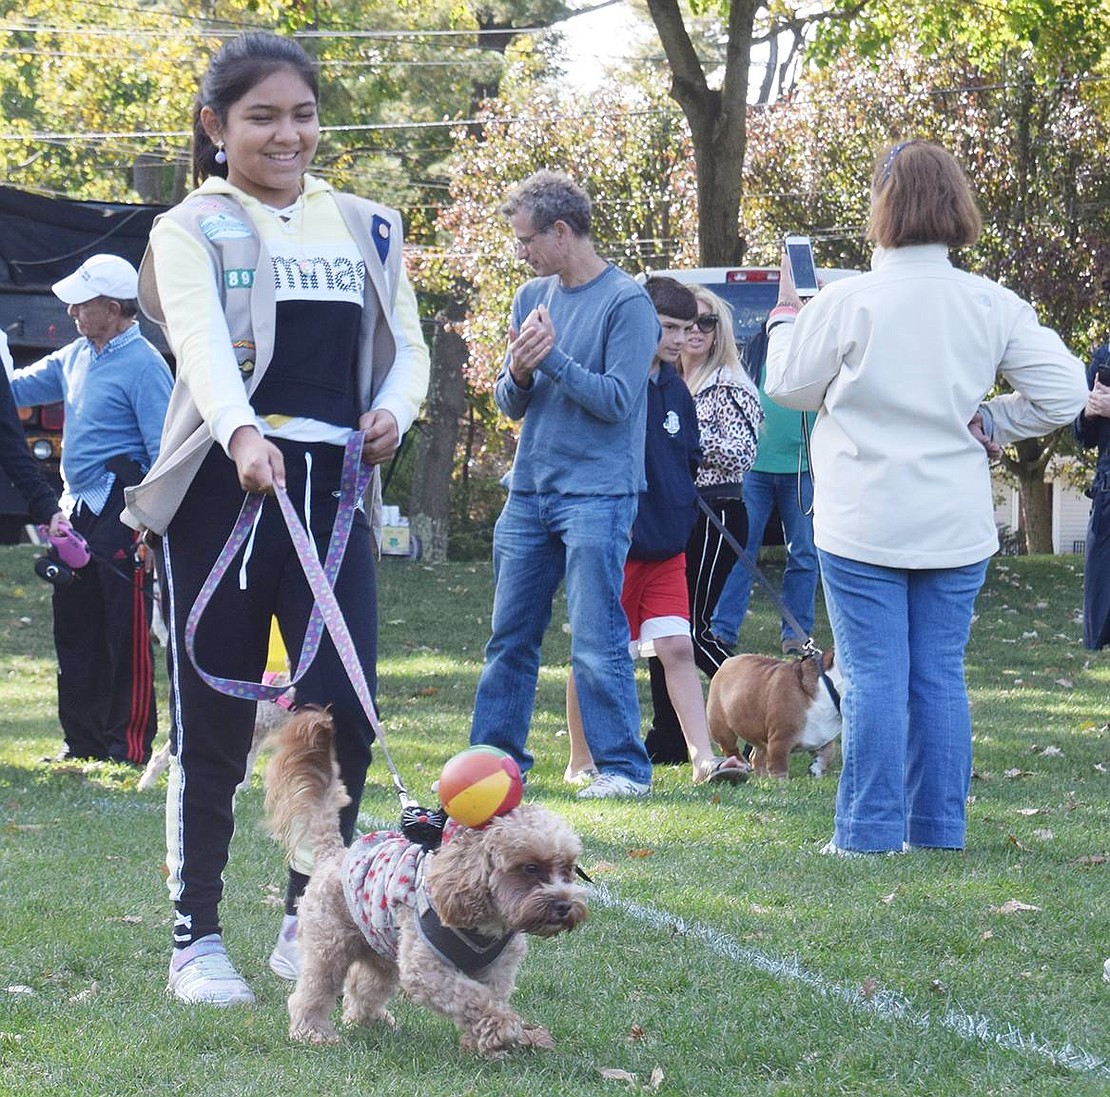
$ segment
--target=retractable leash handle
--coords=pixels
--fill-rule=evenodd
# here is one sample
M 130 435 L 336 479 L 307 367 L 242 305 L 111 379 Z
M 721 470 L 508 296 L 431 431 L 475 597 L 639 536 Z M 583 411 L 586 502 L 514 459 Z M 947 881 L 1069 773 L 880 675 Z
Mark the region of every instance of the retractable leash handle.
M 38 529 L 39 533 L 49 544 L 61 562 L 73 569 L 79 569 L 87 565 L 91 558 L 91 552 L 85 539 L 71 527 L 66 527 L 56 535 L 50 534 L 48 526 L 40 525 Z

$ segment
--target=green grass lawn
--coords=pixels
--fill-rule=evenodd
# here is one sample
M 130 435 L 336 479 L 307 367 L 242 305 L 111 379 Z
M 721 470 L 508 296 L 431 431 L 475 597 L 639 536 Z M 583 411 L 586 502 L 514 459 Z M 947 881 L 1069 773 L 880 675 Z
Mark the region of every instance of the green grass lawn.
M 578 802 L 562 781 L 566 744 L 562 706 L 569 648 L 559 604 L 549 633 L 530 744 L 538 759 L 526 796 L 563 813 L 583 835 L 585 868 L 595 880 L 589 923 L 564 939 L 535 942 L 514 1000 L 527 1017 L 550 1027 L 558 1047 L 490 1063 L 460 1052 L 449 1023 L 399 1001 L 397 1030 L 346 1030 L 339 1046 L 305 1049 L 286 1040 L 285 985 L 269 973 L 265 961 L 279 922 L 284 876 L 280 853 L 262 831 L 260 775 L 240 798 L 223 917 L 230 952 L 259 997 L 254 1008 L 184 1007 L 163 995 L 171 919 L 163 877 L 163 788 L 137 793 L 135 772 L 118 767 L 43 765 L 61 744 L 55 721 L 49 590 L 31 571 L 32 548 L 0 548 L 0 1094 L 334 1095 L 596 1095 L 651 1090 L 664 1094 L 1094 1095 L 1110 1093 L 1110 986 L 1100 980 L 1110 940 L 1110 655 L 1086 653 L 1080 645 L 1081 563 L 1074 557 L 997 560 L 980 600 L 968 660 L 975 728 L 975 767 L 966 851 L 847 861 L 817 854 L 831 833 L 835 779 L 811 780 L 800 756 L 788 785 L 759 779 L 738 787 L 692 788 L 687 767 L 657 770 L 654 795 L 638 802 Z M 392 753 L 411 792 L 425 799 L 443 761 L 464 746 L 493 594 L 488 565 L 430 566 L 387 558 L 381 566 L 381 707 Z M 398 804 L 379 757 L 362 806 L 364 824 L 397 819 Z M 744 636 L 746 650 L 774 651 L 778 629 L 765 597 L 756 593 Z M 816 638 L 829 641 L 822 616 Z

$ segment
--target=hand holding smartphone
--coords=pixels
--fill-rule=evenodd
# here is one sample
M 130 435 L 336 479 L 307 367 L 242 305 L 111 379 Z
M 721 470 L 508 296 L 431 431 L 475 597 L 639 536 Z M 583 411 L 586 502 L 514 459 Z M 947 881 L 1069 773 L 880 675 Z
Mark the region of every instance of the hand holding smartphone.
M 809 237 L 801 235 L 786 235 L 784 242 L 785 249 L 795 289 L 799 297 L 806 298 L 815 296 L 819 289 L 815 262 Z

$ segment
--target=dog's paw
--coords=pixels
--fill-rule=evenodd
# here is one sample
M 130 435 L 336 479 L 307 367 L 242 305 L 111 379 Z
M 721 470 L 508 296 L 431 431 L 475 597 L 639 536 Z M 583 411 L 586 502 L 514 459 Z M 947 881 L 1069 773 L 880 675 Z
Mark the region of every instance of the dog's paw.
M 343 1023 L 350 1026 L 359 1026 L 368 1027 L 378 1023 L 383 1024 L 391 1030 L 396 1030 L 397 1023 L 392 1013 L 385 1009 L 368 1010 L 357 1004 L 345 1002 L 342 1017 Z
M 290 1038 L 298 1042 L 318 1045 L 339 1043 L 340 1038 L 335 1028 L 329 1023 L 314 1025 L 293 1022 L 290 1026 L 289 1033 Z
M 555 1046 L 555 1042 L 550 1032 L 544 1026 L 524 1021 L 523 1028 L 523 1046 L 553 1050 Z

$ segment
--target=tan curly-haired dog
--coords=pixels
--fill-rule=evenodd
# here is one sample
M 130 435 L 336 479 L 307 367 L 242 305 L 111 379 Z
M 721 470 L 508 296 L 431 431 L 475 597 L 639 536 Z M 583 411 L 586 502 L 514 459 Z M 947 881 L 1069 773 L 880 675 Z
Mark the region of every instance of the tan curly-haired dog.
M 547 1029 L 527 1023 L 508 1005 L 527 946 L 525 934 L 548 937 L 573 928 L 587 917 L 583 889 L 575 883 L 575 868 L 582 846 L 564 820 L 537 805 L 524 805 L 478 829 L 449 824 L 442 847 L 431 853 L 392 831 L 365 835 L 345 849 L 337 825 L 337 812 L 349 801 L 334 760 L 332 722 L 325 712 L 300 711 L 276 734 L 275 751 L 266 772 L 266 809 L 272 831 L 289 852 L 312 850 L 311 880 L 298 908 L 301 973 L 288 1003 L 291 1038 L 316 1043 L 339 1040 L 329 1016 L 342 992 L 345 1023 L 394 1022 L 385 1007 L 398 988 L 414 1001 L 452 1019 L 461 1031 L 461 1046 L 493 1058 L 521 1046 L 554 1047 Z

